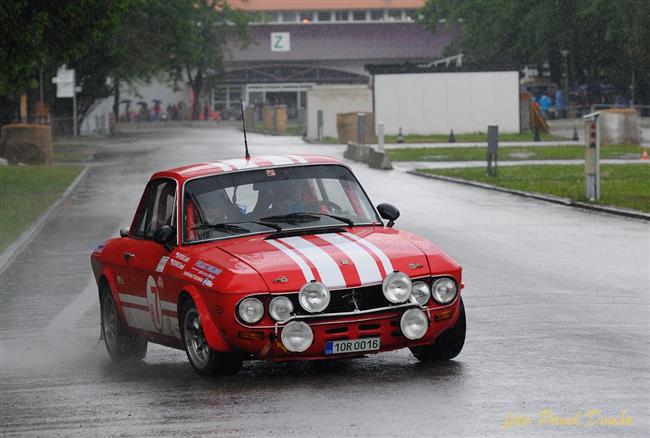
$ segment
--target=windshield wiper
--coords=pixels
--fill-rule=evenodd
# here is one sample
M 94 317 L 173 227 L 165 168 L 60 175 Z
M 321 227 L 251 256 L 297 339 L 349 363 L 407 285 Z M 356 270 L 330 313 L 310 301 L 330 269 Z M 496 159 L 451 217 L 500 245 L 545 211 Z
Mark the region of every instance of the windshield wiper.
M 191 229 L 195 230 L 206 229 L 211 229 L 222 230 L 228 232 L 230 231 L 235 232 L 250 232 L 250 230 L 246 228 L 240 226 L 236 224 L 252 223 L 262 225 L 267 227 L 272 228 L 277 231 L 282 231 L 282 227 L 277 224 L 269 222 L 259 221 L 239 221 L 235 222 L 228 222 L 213 224 L 204 224 L 196 226 Z
M 193 227 L 192 230 L 201 230 L 210 229 L 222 231 L 227 232 L 242 233 L 246 233 L 251 231 L 246 228 L 230 223 L 217 223 L 215 224 L 203 224 Z
M 319 220 L 320 216 L 324 216 L 332 218 L 348 224 L 348 225 L 353 227 L 354 223 L 351 219 L 344 217 L 330 214 L 322 213 L 314 213 L 299 212 L 295 213 L 291 213 L 286 215 L 281 215 L 265 217 L 260 219 L 267 221 L 286 221 L 290 223 L 297 222 L 309 222 Z

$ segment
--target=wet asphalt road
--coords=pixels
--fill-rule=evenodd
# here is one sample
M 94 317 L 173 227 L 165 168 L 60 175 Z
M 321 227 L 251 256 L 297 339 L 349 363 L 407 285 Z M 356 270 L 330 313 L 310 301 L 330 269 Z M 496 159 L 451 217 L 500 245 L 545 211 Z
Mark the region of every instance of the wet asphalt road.
M 463 265 L 468 328 L 466 347 L 455 362 L 422 367 L 406 350 L 332 364 L 288 364 L 246 363 L 240 375 L 218 380 L 200 378 L 192 371 L 183 352 L 152 345 L 143 364 L 122 369 L 112 365 L 99 338 L 99 310 L 88 258 L 93 248 L 128 223 L 147 179 L 153 171 L 190 162 L 241 156 L 239 131 L 225 129 L 169 130 L 110 141 L 100 149 L 97 162 L 36 238 L 0 277 L 0 361 L 1 435 L 58 436 L 473 436 L 648 436 L 650 432 L 650 228 L 647 223 L 581 211 L 498 193 L 420 178 L 395 171 L 382 173 L 357 164 L 352 167 L 375 203 L 392 202 L 403 212 L 396 226 L 421 234 L 440 245 Z M 313 152 L 341 156 L 342 147 L 305 145 L 297 138 L 249 136 L 252 153 Z M 586 415 L 591 409 L 607 416 L 622 416 L 633 425 L 591 425 Z M 577 425 L 538 424 L 544 409 L 574 421 Z M 519 424 L 504 428 L 504 421 L 518 416 Z

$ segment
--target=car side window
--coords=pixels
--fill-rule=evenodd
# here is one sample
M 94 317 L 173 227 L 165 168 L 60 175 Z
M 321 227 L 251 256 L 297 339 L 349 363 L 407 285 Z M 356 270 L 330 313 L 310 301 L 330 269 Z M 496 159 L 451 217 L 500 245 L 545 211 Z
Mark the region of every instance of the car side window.
M 145 229 L 147 215 L 149 210 L 149 206 L 151 197 L 151 193 L 152 183 L 149 183 L 146 187 L 135 215 L 134 219 L 132 223 L 130 231 L 130 235 L 137 238 L 143 238 Z
M 146 218 L 144 233 L 144 238 L 153 238 L 154 234 L 164 225 L 174 226 L 176 190 L 176 183 L 172 180 L 163 179 L 154 181 L 150 190 L 151 196 Z

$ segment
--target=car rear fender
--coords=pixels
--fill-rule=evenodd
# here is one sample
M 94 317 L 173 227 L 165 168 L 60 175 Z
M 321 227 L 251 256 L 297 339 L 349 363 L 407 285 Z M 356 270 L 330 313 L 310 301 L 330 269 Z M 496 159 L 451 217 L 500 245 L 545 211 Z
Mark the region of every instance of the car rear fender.
M 100 293 L 101 286 L 101 282 L 104 281 L 108 284 L 114 299 L 117 302 L 119 302 L 117 290 L 117 285 L 114 271 L 110 267 L 106 266 L 101 271 L 96 277 L 96 281 L 98 286 L 98 293 Z
M 99 295 L 101 292 L 101 282 L 104 281 L 108 284 L 110 290 L 117 308 L 118 313 L 123 322 L 126 322 L 126 317 L 123 311 L 123 309 L 119 295 L 116 279 L 116 275 L 113 269 L 109 266 L 104 266 L 98 276 L 96 274 L 96 279 L 98 287 L 98 297 L 100 301 L 100 307 L 101 305 L 101 296 Z
M 182 302 L 184 294 L 189 295 L 195 304 L 199 313 L 204 334 L 207 341 L 211 348 L 217 351 L 225 352 L 233 350 L 232 346 L 226 341 L 218 324 L 213 317 L 200 293 L 195 286 L 187 285 L 179 296 L 178 309 L 179 327 L 182 332 L 181 310 Z

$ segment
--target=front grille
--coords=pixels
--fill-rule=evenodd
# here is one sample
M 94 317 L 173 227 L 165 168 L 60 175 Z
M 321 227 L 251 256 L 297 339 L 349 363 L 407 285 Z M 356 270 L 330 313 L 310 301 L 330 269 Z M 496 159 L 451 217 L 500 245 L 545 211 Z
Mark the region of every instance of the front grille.
M 381 285 L 331 291 L 331 298 L 330 303 L 326 309 L 322 313 L 326 314 L 331 313 L 336 313 L 351 312 L 355 310 L 369 310 L 388 306 L 392 304 L 384 297 Z M 292 301 L 296 315 L 303 315 L 308 314 L 300 305 L 298 299 L 298 294 L 287 295 Z

